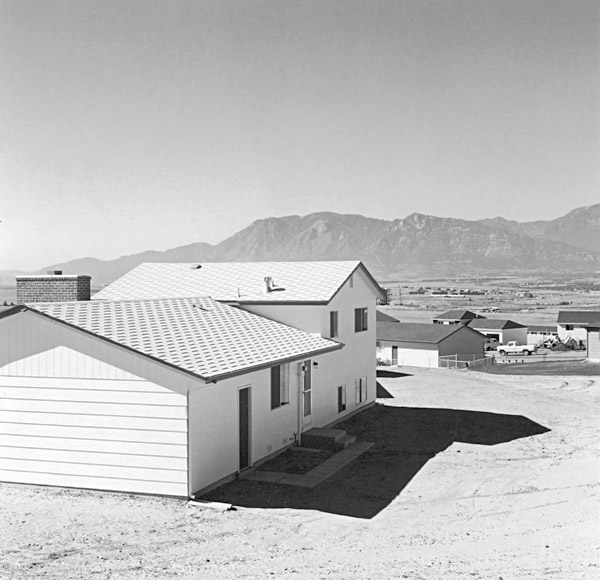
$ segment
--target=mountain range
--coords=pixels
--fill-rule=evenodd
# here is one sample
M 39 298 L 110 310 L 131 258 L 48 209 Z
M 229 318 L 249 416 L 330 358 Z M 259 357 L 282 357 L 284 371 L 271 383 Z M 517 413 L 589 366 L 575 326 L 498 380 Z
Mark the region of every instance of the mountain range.
M 361 259 L 378 278 L 395 279 L 427 275 L 446 276 L 500 273 L 594 273 L 600 270 L 600 204 L 575 209 L 564 216 L 550 221 L 516 222 L 499 217 L 475 221 L 438 217 L 414 213 L 402 219 L 387 220 L 370 218 L 358 215 L 323 212 L 307 215 L 260 219 L 217 245 L 199 242 L 163 251 L 149 251 L 105 261 L 92 258 L 82 258 L 49 266 L 39 271 L 61 269 L 65 273 L 91 274 L 93 286 L 97 287 L 111 282 L 142 262 L 263 261 L 290 260 L 330 260 Z

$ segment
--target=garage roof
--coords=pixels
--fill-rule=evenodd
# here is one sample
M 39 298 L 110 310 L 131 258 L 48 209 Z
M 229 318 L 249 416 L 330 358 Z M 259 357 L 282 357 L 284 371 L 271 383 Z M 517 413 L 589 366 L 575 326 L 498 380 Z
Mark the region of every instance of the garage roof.
M 378 323 L 381 322 L 395 322 L 393 323 L 399 322 L 399 320 L 377 309 L 376 312 L 376 320 Z
M 57 303 L 39 303 L 17 307 L 1 315 L 5 316 L 24 310 L 39 313 L 193 374 L 207 381 L 214 381 L 294 360 L 329 352 L 342 348 L 343 344 L 291 327 L 205 297 L 171 299 L 119 301 L 88 301 Z
M 476 331 L 464 325 L 446 325 L 422 323 L 404 323 L 381 322 L 377 324 L 376 340 L 386 340 L 404 342 L 413 342 L 438 344 L 450 336 L 458 332 L 474 332 L 479 335 L 484 339 L 485 337 Z
M 510 320 L 502 319 L 493 319 L 483 318 L 481 319 L 475 319 L 469 322 L 468 325 L 475 330 L 479 329 L 492 330 L 502 330 L 511 329 L 526 328 L 526 326 L 516 322 Z
M 308 303 L 327 304 L 346 281 L 357 269 L 361 269 L 372 283 L 376 293 L 384 300 L 387 296 L 360 261 L 318 261 L 314 262 L 242 262 L 220 263 L 143 263 L 94 295 L 93 299 L 123 300 L 195 296 L 209 296 L 216 300 L 243 304 L 278 303 Z M 272 278 L 272 288 L 268 292 L 265 278 Z
M 568 323 L 586 325 L 592 324 L 595 325 L 600 323 L 600 311 L 559 311 L 557 323 L 561 324 Z
M 484 317 L 471 311 L 467 310 L 461 310 L 455 309 L 443 313 L 433 318 L 435 320 L 461 320 L 478 319 L 482 319 L 486 317 Z

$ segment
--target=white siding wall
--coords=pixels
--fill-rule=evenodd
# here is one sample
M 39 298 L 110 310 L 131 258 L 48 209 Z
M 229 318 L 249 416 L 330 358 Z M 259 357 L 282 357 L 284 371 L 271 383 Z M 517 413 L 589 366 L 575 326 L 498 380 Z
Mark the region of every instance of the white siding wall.
M 187 377 L 141 356 L 59 323 L 29 312 L 25 312 L 0 320 L 0 480 L 4 481 L 187 496 Z
M 594 328 L 590 330 L 589 328 L 587 341 L 588 357 L 591 362 L 600 362 L 600 329 Z
M 437 345 L 422 343 L 413 343 L 386 341 L 381 341 L 380 358 L 392 360 L 392 346 L 398 346 L 398 366 L 414 366 L 432 368 L 437 368 L 439 364 L 438 360 L 439 354 Z
M 557 326 L 558 332 L 558 336 L 562 342 L 566 341 L 569 337 L 573 337 L 574 339 L 583 341 L 584 343 L 587 339 L 587 330 L 585 326 L 580 326 L 574 325 L 574 328 L 571 330 L 566 330 L 566 325 L 558 324 Z
M 328 305 L 274 305 L 244 306 L 245 309 L 277 321 L 294 326 L 308 332 L 318 333 L 325 338 L 329 338 L 329 311 L 338 311 L 339 337 L 332 339 L 345 345 L 343 349 L 312 359 L 319 365 L 313 368 L 313 408 L 312 427 L 325 426 L 374 401 L 376 396 L 375 344 L 376 340 L 376 297 L 372 286 L 361 270 L 354 273 L 352 288 L 348 280 Z M 368 307 L 368 330 L 356 333 L 354 324 L 354 309 Z M 355 380 L 367 376 L 367 399 L 359 404 L 355 403 Z M 346 385 L 346 411 L 338 414 L 337 388 Z

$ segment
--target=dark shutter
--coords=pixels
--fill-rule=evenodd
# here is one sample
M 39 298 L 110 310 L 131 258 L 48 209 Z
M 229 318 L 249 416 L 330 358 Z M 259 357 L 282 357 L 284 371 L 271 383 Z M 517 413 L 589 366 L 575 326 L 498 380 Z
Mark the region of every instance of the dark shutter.
M 271 368 L 271 408 L 274 409 L 281 406 L 281 378 L 280 367 L 276 366 Z

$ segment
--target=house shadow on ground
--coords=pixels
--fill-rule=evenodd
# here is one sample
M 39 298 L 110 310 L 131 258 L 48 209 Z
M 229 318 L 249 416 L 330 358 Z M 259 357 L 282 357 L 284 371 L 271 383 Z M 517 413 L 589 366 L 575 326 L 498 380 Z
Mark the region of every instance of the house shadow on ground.
M 323 483 L 311 490 L 283 485 L 239 479 L 205 495 L 202 499 L 230 503 L 234 505 L 255 508 L 281 508 L 308 509 L 359 518 L 372 518 L 397 497 L 411 480 L 429 460 L 455 442 L 483 445 L 494 445 L 545 433 L 550 430 L 522 416 L 447 409 L 394 407 L 378 404 L 336 426 L 341 429 L 345 429 L 359 440 L 375 442 L 373 447 Z
M 396 371 L 384 369 L 377 369 L 377 378 L 396 378 L 409 377 L 413 375 Z M 392 394 L 378 381 L 376 383 L 376 396 L 378 399 L 383 398 L 394 398 Z

